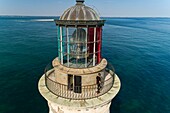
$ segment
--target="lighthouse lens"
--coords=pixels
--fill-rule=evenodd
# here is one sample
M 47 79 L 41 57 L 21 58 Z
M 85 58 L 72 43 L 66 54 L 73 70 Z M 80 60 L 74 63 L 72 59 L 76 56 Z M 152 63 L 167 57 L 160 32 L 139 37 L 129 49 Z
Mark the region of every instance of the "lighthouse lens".
M 77 29 L 73 32 L 71 39 L 70 37 L 70 41 L 71 44 L 70 49 L 71 55 L 73 58 L 82 59 L 80 58 L 85 58 L 85 54 L 87 50 L 86 45 L 86 32 L 83 28 L 79 28 Z

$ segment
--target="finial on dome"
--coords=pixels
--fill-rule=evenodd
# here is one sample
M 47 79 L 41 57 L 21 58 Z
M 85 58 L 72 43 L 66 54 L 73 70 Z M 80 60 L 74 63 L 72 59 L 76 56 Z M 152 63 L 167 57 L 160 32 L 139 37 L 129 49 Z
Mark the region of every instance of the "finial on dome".
M 77 4 L 79 2 L 84 3 L 84 0 L 76 0 Z

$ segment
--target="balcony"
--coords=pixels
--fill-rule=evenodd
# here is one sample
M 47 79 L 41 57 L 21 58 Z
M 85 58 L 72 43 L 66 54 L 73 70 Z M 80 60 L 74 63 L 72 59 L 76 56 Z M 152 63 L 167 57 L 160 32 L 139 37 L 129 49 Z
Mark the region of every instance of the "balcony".
M 80 100 L 96 98 L 106 93 L 112 88 L 114 83 L 114 79 L 115 75 L 113 66 L 111 64 L 107 64 L 106 68 L 105 69 L 105 75 L 104 80 L 103 80 L 99 83 L 94 84 L 90 85 L 74 86 L 73 87 L 71 90 L 69 85 L 62 84 L 56 81 L 55 79 L 56 75 L 55 72 L 55 67 L 53 67 L 51 63 L 45 68 L 45 84 L 49 91 L 56 95 L 56 96 L 68 99 L 76 100 Z M 82 90 L 81 91 L 81 92 L 78 91 Z

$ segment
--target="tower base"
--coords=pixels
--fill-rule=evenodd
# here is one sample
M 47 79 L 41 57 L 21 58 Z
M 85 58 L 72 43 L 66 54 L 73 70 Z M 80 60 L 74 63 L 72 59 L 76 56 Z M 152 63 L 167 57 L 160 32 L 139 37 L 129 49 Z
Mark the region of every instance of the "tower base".
M 91 107 L 89 108 L 74 108 L 63 106 L 57 105 L 57 104 L 52 102 L 48 102 L 49 109 L 49 113 L 110 113 L 110 108 L 109 110 L 111 103 L 111 102 L 103 104 L 103 105 Z

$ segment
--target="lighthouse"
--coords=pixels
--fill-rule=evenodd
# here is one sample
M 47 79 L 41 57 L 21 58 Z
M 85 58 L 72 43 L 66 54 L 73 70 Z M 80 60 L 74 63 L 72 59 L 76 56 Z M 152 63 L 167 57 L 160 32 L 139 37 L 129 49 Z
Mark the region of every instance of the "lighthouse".
M 121 84 L 119 79 L 114 70 L 113 66 L 106 59 L 102 57 L 102 27 L 104 26 L 105 20 L 100 19 L 98 13 L 93 9 L 89 7 L 84 4 L 84 0 L 76 0 L 76 4 L 63 12 L 59 19 L 55 21 L 58 31 L 57 35 L 58 43 L 58 50 L 55 50 L 58 52 L 58 56 L 46 66 L 44 74 L 40 79 L 38 84 L 39 92 L 47 101 L 49 109 L 49 113 L 110 113 L 110 107 L 112 99 L 116 96 L 120 89 Z

